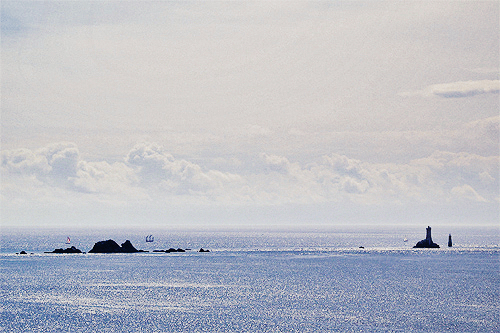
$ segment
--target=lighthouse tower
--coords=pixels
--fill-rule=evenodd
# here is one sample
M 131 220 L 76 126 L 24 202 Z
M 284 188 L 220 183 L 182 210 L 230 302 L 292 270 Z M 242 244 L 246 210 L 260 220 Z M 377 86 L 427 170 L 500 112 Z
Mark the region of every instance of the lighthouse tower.
M 431 228 L 429 225 L 426 229 L 426 239 L 428 243 L 428 244 L 432 244 L 433 242 L 432 243 L 431 232 Z

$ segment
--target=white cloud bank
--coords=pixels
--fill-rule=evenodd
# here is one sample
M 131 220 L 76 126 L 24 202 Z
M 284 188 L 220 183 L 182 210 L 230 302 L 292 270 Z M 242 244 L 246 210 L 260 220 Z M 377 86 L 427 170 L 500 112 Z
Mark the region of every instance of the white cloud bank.
M 461 81 L 432 85 L 422 90 L 402 93 L 403 96 L 412 96 L 416 95 L 425 96 L 436 96 L 446 98 L 457 98 L 470 97 L 483 94 L 498 94 L 500 91 L 500 80 L 479 80 L 477 81 Z
M 63 142 L 53 144 L 35 151 L 24 149 L 2 151 L 2 182 L 5 187 L 4 194 L 15 187 L 19 194 L 39 193 L 31 190 L 50 189 L 59 193 L 68 192 L 75 192 L 111 195 L 128 193 L 138 181 L 137 176 L 131 168 L 122 163 L 116 163 L 110 164 L 104 161 L 90 162 L 81 159 L 79 150 L 74 143 Z M 21 180 L 25 185 L 29 179 L 33 188 L 17 186 Z
M 139 144 L 132 148 L 122 162 L 88 161 L 83 160 L 76 145 L 69 143 L 58 143 L 34 151 L 26 149 L 2 151 L 2 206 L 21 210 L 47 202 L 59 202 L 63 205 L 80 206 L 96 204 L 113 209 L 118 209 L 143 202 L 157 209 L 163 205 L 179 205 L 189 210 L 202 205 L 211 209 L 227 210 L 231 207 L 248 207 L 253 210 L 262 207 L 274 207 L 281 209 L 288 205 L 354 205 L 362 209 L 391 205 L 412 207 L 422 205 L 471 205 L 481 203 L 497 209 L 499 201 L 499 156 L 488 157 L 467 153 L 436 152 L 425 158 L 417 159 L 405 164 L 381 164 L 365 162 L 334 153 L 324 156 L 320 162 L 303 163 L 292 162 L 285 156 L 262 154 L 253 161 L 251 170 L 241 170 L 240 174 L 207 169 L 202 165 L 174 157 L 157 144 L 151 143 Z

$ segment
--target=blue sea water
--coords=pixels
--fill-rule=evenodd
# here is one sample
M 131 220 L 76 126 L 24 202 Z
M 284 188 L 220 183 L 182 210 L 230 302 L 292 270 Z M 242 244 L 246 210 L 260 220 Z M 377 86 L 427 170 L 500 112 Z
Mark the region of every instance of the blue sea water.
M 305 231 L 154 231 L 155 243 L 145 243 L 145 231 L 129 230 L 77 230 L 70 233 L 53 230 L 3 230 L 0 254 L 1 290 L 0 331 L 11 332 L 399 332 L 500 332 L 500 253 L 498 229 L 433 230 L 433 239 L 442 249 L 412 249 L 413 244 L 425 237 L 425 227 L 403 233 L 383 230 Z M 98 240 L 115 239 L 119 244 L 130 238 L 135 247 L 146 250 L 176 248 L 192 248 L 184 253 L 84 254 L 47 254 L 43 252 L 66 247 L 66 236 L 70 236 L 74 246 L 86 252 Z M 446 248 L 448 231 L 454 235 L 454 247 Z M 209 253 L 196 252 L 201 247 L 211 249 Z M 28 255 L 15 254 L 24 249 Z

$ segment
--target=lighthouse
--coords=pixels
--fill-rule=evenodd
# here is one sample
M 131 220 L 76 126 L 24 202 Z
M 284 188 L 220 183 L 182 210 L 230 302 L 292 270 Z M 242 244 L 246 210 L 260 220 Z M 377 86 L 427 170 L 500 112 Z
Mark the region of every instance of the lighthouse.
M 431 228 L 429 225 L 426 229 L 426 237 L 425 239 L 418 242 L 417 243 L 414 247 L 415 248 L 439 248 L 439 245 L 433 242 L 431 236 Z
M 433 242 L 432 243 L 431 232 L 431 228 L 429 225 L 426 229 L 426 239 L 428 243 L 428 244 L 432 244 Z

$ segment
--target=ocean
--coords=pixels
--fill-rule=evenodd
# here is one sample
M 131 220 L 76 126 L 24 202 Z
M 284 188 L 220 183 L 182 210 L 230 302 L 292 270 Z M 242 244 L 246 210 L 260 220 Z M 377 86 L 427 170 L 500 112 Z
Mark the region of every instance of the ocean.
M 500 331 L 500 252 L 498 228 L 433 228 L 433 240 L 440 245 L 441 249 L 412 249 L 413 244 L 425 237 L 425 226 L 401 231 L 373 229 L 286 231 L 258 230 L 243 231 L 135 230 L 43 230 L 3 229 L 0 249 L 1 289 L 0 331 L 5 332 L 496 332 Z M 83 254 L 48 254 L 43 252 L 74 246 L 87 253 L 96 241 L 113 239 L 120 244 L 129 239 L 136 248 L 146 250 L 177 248 L 189 249 L 185 253 Z M 447 248 L 448 233 L 452 233 L 454 246 Z M 144 242 L 150 232 L 155 238 L 155 242 Z M 198 253 L 199 248 L 210 249 L 208 253 Z M 67 236 L 71 238 L 71 245 L 65 244 Z M 24 250 L 26 255 L 16 254 Z

